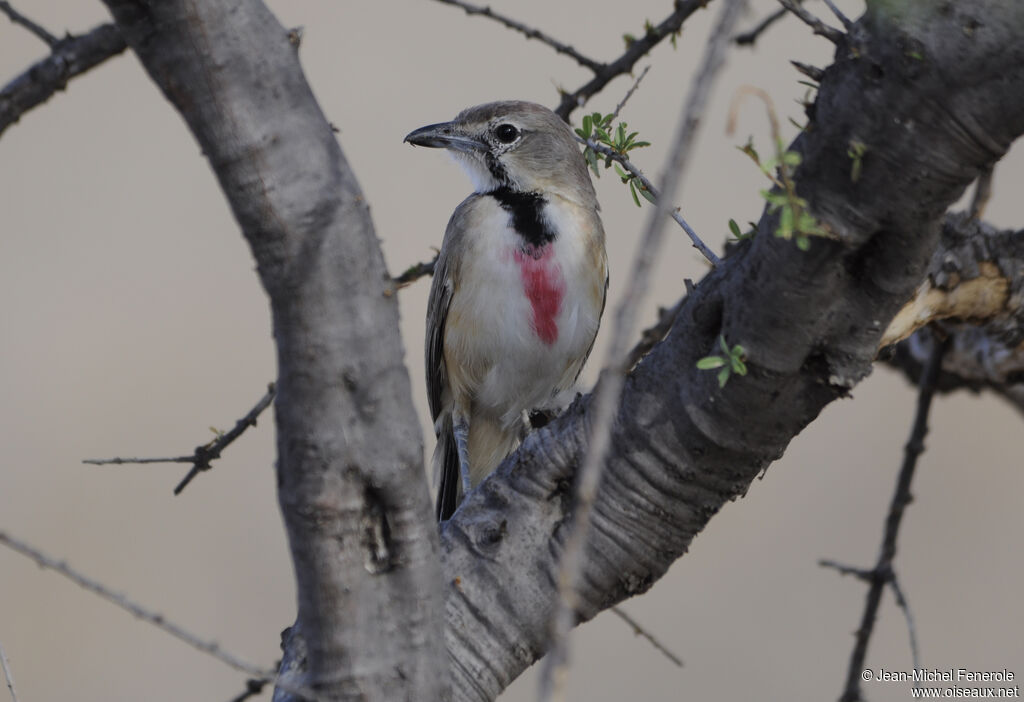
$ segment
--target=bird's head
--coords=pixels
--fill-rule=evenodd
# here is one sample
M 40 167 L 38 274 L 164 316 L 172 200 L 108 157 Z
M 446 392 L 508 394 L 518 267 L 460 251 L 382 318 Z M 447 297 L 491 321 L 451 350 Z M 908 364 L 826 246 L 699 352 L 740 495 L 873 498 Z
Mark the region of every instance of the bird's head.
M 569 126 L 551 110 L 535 103 L 520 101 L 504 101 L 484 104 L 463 110 L 452 121 L 421 127 L 406 136 L 404 140 L 414 145 L 448 149 L 468 173 L 477 192 L 488 193 L 503 187 L 522 192 L 554 193 L 585 206 L 597 207 L 596 198 L 585 161 Z

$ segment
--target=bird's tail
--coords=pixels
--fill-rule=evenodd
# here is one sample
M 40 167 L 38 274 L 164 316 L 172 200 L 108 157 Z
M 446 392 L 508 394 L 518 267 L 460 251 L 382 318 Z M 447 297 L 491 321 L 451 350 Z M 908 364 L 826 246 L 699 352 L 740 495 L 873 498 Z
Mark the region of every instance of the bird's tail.
M 441 423 L 440 431 L 437 432 L 437 442 L 433 456 L 432 462 L 437 484 L 436 514 L 439 521 L 445 521 L 453 514 L 461 498 L 461 479 L 458 452 L 453 430 L 451 413 L 447 413 Z
M 510 454 L 518 444 L 521 427 L 518 421 L 509 426 L 497 419 L 484 416 L 476 413 L 469 426 L 468 455 L 471 481 L 474 487 L 478 484 L 498 466 L 504 458 Z M 436 508 L 438 520 L 443 522 L 452 515 L 463 497 L 459 458 L 452 425 L 452 419 L 450 413 L 442 421 L 433 458 L 433 464 L 438 486 Z

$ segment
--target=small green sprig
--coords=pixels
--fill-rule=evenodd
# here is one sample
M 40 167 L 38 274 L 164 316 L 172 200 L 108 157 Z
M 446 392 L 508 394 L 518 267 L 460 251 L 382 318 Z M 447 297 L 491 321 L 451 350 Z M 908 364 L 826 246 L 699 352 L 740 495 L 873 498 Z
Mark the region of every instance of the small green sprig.
M 697 361 L 696 366 L 699 370 L 718 370 L 717 378 L 720 388 L 724 388 L 732 373 L 742 376 L 746 375 L 748 370 L 745 361 L 745 349 L 740 345 L 735 345 L 730 348 L 723 335 L 719 335 L 719 344 L 722 354 L 705 356 Z
M 743 147 L 736 147 L 748 156 L 777 188 L 773 190 L 765 189 L 760 192 L 769 205 L 769 213 L 779 212 L 779 224 L 774 235 L 788 240 L 794 239 L 798 248 L 805 251 L 810 247 L 810 236 L 828 236 L 828 231 L 809 213 L 807 201 L 796 194 L 796 185 L 791 172 L 801 164 L 801 153 L 786 150 L 782 139 L 776 139 L 776 156 L 762 161 L 750 139 Z
M 638 131 L 629 132 L 627 122 L 619 122 L 613 125 L 615 117 L 613 113 L 605 114 L 594 112 L 583 117 L 581 127 L 574 130 L 580 138 L 602 144 L 621 156 L 626 157 L 628 153 L 634 149 L 650 146 L 650 142 L 638 140 Z M 653 203 L 656 199 L 644 185 L 636 180 L 636 176 L 615 165 L 615 171 L 624 184 L 628 184 L 635 203 L 640 206 L 640 196 Z M 611 167 L 614 161 L 610 155 L 600 155 L 587 145 L 584 151 L 584 157 L 596 177 L 600 177 L 599 163 L 603 160 L 605 169 Z

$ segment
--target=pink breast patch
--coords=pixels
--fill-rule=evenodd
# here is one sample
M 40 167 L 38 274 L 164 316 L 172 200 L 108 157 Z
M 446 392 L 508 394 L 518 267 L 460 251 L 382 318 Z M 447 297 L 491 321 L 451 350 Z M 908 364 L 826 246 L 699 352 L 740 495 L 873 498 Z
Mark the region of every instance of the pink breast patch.
M 513 252 L 514 259 L 519 265 L 524 291 L 531 304 L 532 314 L 532 326 L 538 337 L 546 344 L 552 344 L 557 340 L 558 334 L 557 317 L 565 291 L 565 283 L 559 268 L 552 260 L 552 248 L 549 244 L 538 248 L 530 246 L 525 250 L 518 249 Z

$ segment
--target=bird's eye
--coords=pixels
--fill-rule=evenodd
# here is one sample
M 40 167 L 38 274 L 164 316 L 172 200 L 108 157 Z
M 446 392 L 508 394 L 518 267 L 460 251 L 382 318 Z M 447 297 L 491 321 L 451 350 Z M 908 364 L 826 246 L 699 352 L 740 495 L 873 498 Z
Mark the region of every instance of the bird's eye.
M 499 141 L 505 144 L 509 144 L 515 141 L 519 137 L 520 133 L 518 129 L 514 125 L 505 123 L 498 126 L 495 130 L 495 134 Z

